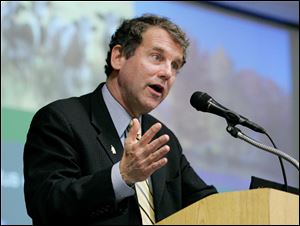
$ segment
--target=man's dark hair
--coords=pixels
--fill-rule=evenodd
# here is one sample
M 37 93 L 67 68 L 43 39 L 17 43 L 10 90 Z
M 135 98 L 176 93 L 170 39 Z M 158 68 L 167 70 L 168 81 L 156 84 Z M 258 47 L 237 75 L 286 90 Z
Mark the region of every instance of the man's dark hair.
M 186 62 L 186 50 L 189 45 L 189 42 L 184 32 L 175 24 L 165 17 L 162 17 L 150 14 L 145 14 L 140 17 L 135 18 L 128 20 L 124 20 L 120 26 L 112 36 L 109 46 L 109 50 L 107 54 L 105 69 L 106 76 L 109 76 L 113 70 L 111 63 L 111 53 L 114 46 L 118 44 L 122 46 L 122 55 L 126 57 L 126 59 L 134 55 L 136 49 L 142 42 L 142 35 L 148 28 L 153 27 L 159 27 L 163 29 L 169 33 L 172 38 L 176 43 L 180 44 L 183 49 L 183 62 L 181 66 Z

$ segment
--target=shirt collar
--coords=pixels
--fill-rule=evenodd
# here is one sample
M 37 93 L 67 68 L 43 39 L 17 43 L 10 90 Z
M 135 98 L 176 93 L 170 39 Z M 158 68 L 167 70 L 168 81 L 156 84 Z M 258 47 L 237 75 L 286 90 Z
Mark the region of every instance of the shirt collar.
M 118 102 L 112 95 L 108 89 L 106 84 L 104 84 L 104 86 L 102 88 L 102 92 L 104 100 L 114 124 L 120 139 L 123 136 L 124 132 L 129 124 L 131 120 L 131 117 L 126 111 Z

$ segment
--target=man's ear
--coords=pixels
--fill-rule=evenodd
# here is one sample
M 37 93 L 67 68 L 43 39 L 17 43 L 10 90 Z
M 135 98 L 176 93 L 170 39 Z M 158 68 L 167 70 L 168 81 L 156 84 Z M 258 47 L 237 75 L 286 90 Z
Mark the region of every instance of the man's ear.
M 116 70 L 120 70 L 121 66 L 122 68 L 123 59 L 124 61 L 124 56 L 122 56 L 122 46 L 120 45 L 115 45 L 112 50 L 111 55 L 111 64 L 115 71 Z

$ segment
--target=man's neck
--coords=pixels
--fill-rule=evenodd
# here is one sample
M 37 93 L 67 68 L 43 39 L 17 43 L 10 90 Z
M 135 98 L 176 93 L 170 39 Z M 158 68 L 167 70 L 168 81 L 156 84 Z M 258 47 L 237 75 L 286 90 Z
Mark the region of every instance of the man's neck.
M 121 90 L 118 85 L 117 76 L 111 74 L 108 78 L 106 82 L 106 83 L 108 90 L 113 97 L 125 110 L 132 118 L 138 118 L 142 115 L 137 113 L 133 111 L 132 111 L 126 106 L 125 102 L 122 97 Z

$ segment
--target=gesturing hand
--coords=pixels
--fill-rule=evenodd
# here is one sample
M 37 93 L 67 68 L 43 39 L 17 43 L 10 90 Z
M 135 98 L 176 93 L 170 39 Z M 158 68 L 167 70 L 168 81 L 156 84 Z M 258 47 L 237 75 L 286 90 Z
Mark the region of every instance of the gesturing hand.
M 131 128 L 124 143 L 124 150 L 122 158 L 120 164 L 120 172 L 123 179 L 127 184 L 132 184 L 136 182 L 145 180 L 147 178 L 158 169 L 165 165 L 167 162 L 167 158 L 163 157 L 169 152 L 170 149 L 168 145 L 164 145 L 169 141 L 169 135 L 163 135 L 156 139 L 151 141 L 155 135 L 161 128 L 161 124 L 159 123 L 154 124 L 150 129 L 145 132 L 145 133 L 139 141 L 136 138 L 140 127 L 140 123 L 137 119 L 133 119 L 133 123 Z

